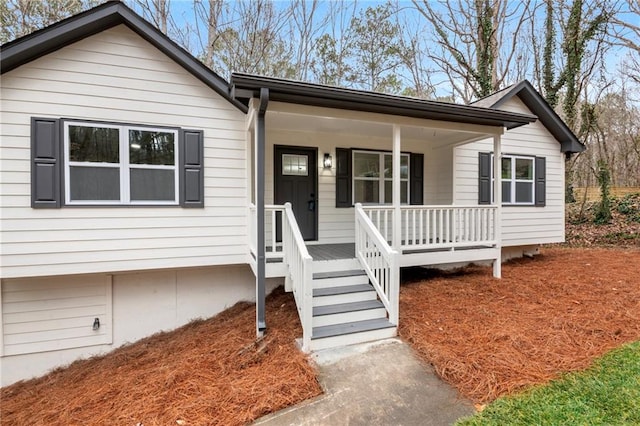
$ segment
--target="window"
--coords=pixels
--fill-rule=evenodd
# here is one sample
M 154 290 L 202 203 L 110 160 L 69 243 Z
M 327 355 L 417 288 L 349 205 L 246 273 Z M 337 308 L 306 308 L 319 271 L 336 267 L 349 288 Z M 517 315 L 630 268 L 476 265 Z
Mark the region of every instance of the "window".
M 308 155 L 282 154 L 282 175 L 308 176 Z
M 393 173 L 392 166 L 392 154 L 383 152 L 363 151 L 353 151 L 353 202 L 367 204 L 392 204 L 392 189 L 393 185 L 392 180 Z M 409 154 L 401 154 L 400 162 L 401 166 L 400 172 L 401 178 L 401 203 L 405 204 L 409 204 Z
M 503 204 L 533 205 L 535 200 L 534 188 L 534 172 L 535 168 L 534 163 L 534 158 L 517 156 L 503 156 L 501 160 L 502 201 Z
M 64 175 L 66 204 L 82 204 L 131 204 L 135 205 L 154 204 L 178 204 L 178 130 L 121 125 L 69 122 L 64 122 Z
M 535 156 L 502 155 L 500 170 L 501 177 L 502 205 L 512 205 L 544 207 L 546 203 L 546 157 Z M 494 187 L 493 154 L 488 152 L 479 152 L 478 175 L 478 203 L 482 205 L 491 204 L 494 199 L 493 189 Z

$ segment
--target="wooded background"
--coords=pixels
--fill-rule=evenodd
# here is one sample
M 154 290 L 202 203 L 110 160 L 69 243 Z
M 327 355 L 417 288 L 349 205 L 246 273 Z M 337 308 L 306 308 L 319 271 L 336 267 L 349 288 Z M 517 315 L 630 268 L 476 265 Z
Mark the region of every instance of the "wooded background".
M 527 78 L 541 93 L 589 149 L 567 161 L 567 186 L 585 187 L 597 185 L 596 175 L 605 167 L 610 174 L 613 187 L 640 187 L 640 0 L 439 0 L 343 1 L 298 0 L 284 1 L 254 0 L 125 0 L 127 4 L 208 66 L 227 79 L 233 71 L 302 80 L 317 83 L 453 102 L 468 103 Z M 5 0 L 0 2 L 1 26 L 0 41 L 4 43 L 101 3 L 97 0 Z

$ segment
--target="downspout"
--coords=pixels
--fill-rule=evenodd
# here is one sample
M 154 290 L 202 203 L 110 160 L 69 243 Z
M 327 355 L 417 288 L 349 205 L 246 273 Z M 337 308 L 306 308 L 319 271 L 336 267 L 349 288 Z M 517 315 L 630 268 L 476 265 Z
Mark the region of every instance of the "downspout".
M 260 93 L 260 99 L 256 123 L 257 128 L 256 159 L 256 192 L 257 240 L 256 313 L 256 329 L 258 337 L 262 337 L 266 330 L 265 307 L 266 292 L 265 288 L 266 274 L 265 235 L 265 142 L 265 116 L 269 98 L 269 89 L 265 88 L 261 88 Z

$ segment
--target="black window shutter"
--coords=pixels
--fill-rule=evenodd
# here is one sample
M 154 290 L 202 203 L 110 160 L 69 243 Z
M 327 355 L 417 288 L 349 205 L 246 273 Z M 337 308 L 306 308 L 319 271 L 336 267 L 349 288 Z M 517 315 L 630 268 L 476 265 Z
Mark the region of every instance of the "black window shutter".
M 62 204 L 61 177 L 61 152 L 60 119 L 40 118 L 32 117 L 31 122 L 31 204 L 33 208 L 60 208 Z
M 180 205 L 184 207 L 204 207 L 204 148 L 203 131 L 195 130 L 183 130 L 180 131 L 179 156 Z
M 410 155 L 410 205 L 423 205 L 424 181 L 424 154 L 412 153 Z
M 478 204 L 491 204 L 491 172 L 492 168 L 491 159 L 491 153 L 485 153 L 481 152 L 479 155 L 479 176 L 478 185 L 479 193 Z
M 535 160 L 535 205 L 542 207 L 546 205 L 546 158 L 542 157 L 536 157 Z
M 335 190 L 336 202 L 336 207 L 339 208 L 352 207 L 352 160 L 351 149 L 340 148 L 336 148 L 336 186 Z

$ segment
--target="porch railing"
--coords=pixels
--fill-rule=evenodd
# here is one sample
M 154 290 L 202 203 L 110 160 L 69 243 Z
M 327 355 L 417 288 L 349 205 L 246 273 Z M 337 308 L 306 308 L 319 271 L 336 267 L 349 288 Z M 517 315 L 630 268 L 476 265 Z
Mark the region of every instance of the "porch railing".
M 300 231 L 290 203 L 285 203 L 282 218 L 282 235 L 284 260 L 287 265 L 290 276 L 290 280 L 298 311 L 303 331 L 302 348 L 303 352 L 308 352 L 310 348 L 312 328 L 312 258 L 309 254 Z
M 282 242 L 276 242 L 276 232 L 277 214 L 284 212 L 285 206 L 283 205 L 265 205 L 265 255 L 266 259 L 282 259 L 283 255 Z M 257 244 L 257 228 L 256 230 L 257 218 L 256 207 L 254 204 L 250 204 L 249 209 L 250 214 L 249 221 L 249 238 L 250 236 L 249 247 L 255 258 L 257 252 L 256 248 Z
M 400 210 L 401 220 L 401 250 L 439 249 L 495 245 L 496 241 L 497 217 L 497 206 L 401 206 Z M 393 206 L 365 206 L 363 210 L 387 243 L 393 244 L 393 223 L 395 212 Z
M 393 250 L 363 209 L 362 204 L 355 204 L 355 249 L 356 255 L 366 272 L 380 299 L 388 312 L 389 320 L 394 325 L 398 325 L 399 305 L 399 273 L 398 252 Z

